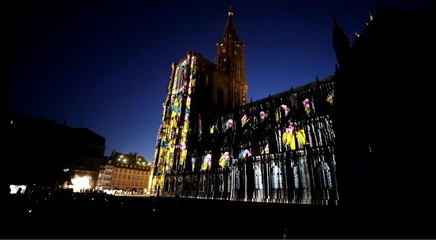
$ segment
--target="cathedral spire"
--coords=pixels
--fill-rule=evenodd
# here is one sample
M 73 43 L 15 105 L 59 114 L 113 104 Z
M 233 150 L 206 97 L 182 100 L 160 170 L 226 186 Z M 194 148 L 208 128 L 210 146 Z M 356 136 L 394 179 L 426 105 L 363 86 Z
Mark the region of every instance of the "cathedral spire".
M 231 6 L 229 6 L 227 21 L 224 33 L 224 42 L 226 39 L 229 40 L 238 41 L 238 37 L 237 35 L 235 26 L 233 20 L 233 16 L 234 14 Z
M 239 42 L 239 39 L 236 30 L 233 18 L 234 16 L 234 12 L 231 5 L 227 13 L 227 21 L 225 26 L 223 39 L 222 42 L 218 42 L 216 48 L 216 69 L 228 76 L 230 80 L 227 84 L 228 93 L 226 94 L 228 99 L 229 109 L 232 109 L 238 106 L 245 104 L 247 100 L 247 86 L 245 82 L 245 71 L 244 48 L 244 44 Z

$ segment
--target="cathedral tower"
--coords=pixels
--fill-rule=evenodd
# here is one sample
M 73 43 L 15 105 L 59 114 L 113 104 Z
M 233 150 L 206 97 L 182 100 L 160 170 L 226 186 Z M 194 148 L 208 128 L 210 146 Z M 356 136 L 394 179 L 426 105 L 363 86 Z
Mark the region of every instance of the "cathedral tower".
M 245 81 L 245 72 L 244 49 L 244 44 L 239 42 L 238 36 L 236 30 L 233 20 L 233 16 L 234 14 L 231 7 L 228 12 L 227 21 L 222 42 L 218 42 L 216 48 L 216 66 L 218 70 L 230 76 L 230 80 L 228 88 L 228 108 L 233 109 L 246 103 L 247 99 L 247 85 Z
M 211 139 L 210 128 L 218 123 L 211 121 L 246 104 L 247 87 L 245 80 L 244 45 L 239 42 L 233 19 L 233 11 L 229 9 L 222 42 L 217 43 L 217 52 L 216 63 L 212 63 L 197 52 L 189 52 L 181 59 L 171 65 L 171 74 L 166 99 L 163 105 L 163 111 L 162 122 L 158 133 L 152 171 L 152 177 L 150 189 L 154 191 L 165 185 L 163 180 L 180 173 L 196 171 L 201 158 L 211 147 Z M 175 189 L 180 189 L 176 184 Z M 211 163 L 217 165 L 217 161 Z

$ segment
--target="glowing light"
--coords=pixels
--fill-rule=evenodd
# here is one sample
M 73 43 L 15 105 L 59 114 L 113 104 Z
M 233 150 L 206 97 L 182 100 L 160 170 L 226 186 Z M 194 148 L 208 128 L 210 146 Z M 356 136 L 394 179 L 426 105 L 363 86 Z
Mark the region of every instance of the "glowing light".
M 11 185 L 9 186 L 10 190 L 10 194 L 16 194 L 19 190 L 21 187 L 21 193 L 24 193 L 27 187 L 26 185 Z
M 71 180 L 72 184 L 73 185 L 69 187 L 74 189 L 73 190 L 74 192 L 78 192 L 82 189 L 90 189 L 90 185 L 91 177 L 87 175 L 85 176 L 81 176 L 75 175 L 73 179 Z
M 67 168 L 63 169 L 64 172 L 68 172 L 69 170 L 69 168 Z
M 105 189 L 102 191 L 107 194 L 114 195 L 115 195 L 116 191 L 117 190 L 113 190 Z M 105 197 L 105 201 L 107 202 L 108 201 Z

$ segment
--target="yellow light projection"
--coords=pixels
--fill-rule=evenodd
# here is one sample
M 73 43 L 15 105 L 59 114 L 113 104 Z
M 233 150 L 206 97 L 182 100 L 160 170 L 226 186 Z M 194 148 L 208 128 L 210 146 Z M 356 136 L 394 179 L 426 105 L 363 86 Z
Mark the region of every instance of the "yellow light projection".
M 187 156 L 186 142 L 189 129 L 189 117 L 191 105 L 191 96 L 195 87 L 196 77 L 195 75 L 196 71 L 195 60 L 196 60 L 195 56 L 190 56 L 190 72 L 187 93 L 185 109 L 184 123 L 182 127 L 181 135 L 180 148 L 180 154 L 179 165 L 183 167 Z
M 291 122 L 289 126 L 283 134 L 282 137 L 282 143 L 284 147 L 289 147 L 291 150 L 300 149 L 304 146 L 302 145 L 308 144 L 306 137 L 305 131 L 302 129 L 299 130 L 295 130 L 296 124 Z
M 177 166 L 183 167 L 188 154 L 187 143 L 190 120 L 191 100 L 195 89 L 196 79 L 196 57 L 190 53 L 186 59 L 177 65 L 173 65 L 173 77 L 168 88 L 168 94 L 163 107 L 163 114 L 160 132 L 158 137 L 160 143 L 155 152 L 158 161 L 156 171 L 156 175 L 160 175 L 153 183 L 162 186 L 164 175 L 170 173 Z

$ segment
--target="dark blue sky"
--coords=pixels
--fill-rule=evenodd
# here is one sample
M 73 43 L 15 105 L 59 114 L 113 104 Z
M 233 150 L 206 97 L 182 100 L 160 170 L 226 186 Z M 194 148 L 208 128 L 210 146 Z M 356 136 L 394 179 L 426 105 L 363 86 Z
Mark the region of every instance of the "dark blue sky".
M 317 75 L 322 78 L 334 73 L 335 57 L 332 45 L 332 14 L 336 13 L 336 18 L 351 38 L 354 32 L 362 31 L 370 13 L 375 13 L 376 1 L 324 1 L 320 0 L 304 1 L 190 1 L 136 1 L 132 0 L 84 1 L 63 0 L 59 1 L 40 1 L 18 2 L 9 19 L 13 32 L 8 35 L 10 42 L 9 76 L 11 83 L 11 111 L 35 117 L 40 116 L 60 122 L 67 120 L 69 126 L 88 128 L 106 138 L 106 156 L 114 149 L 121 152 L 138 152 L 150 162 L 154 153 L 157 131 L 161 120 L 162 108 L 170 75 L 170 63 L 182 58 L 187 51 L 197 51 L 211 61 L 215 62 L 215 43 L 222 40 L 229 4 L 233 6 L 235 24 L 240 41 L 245 44 L 246 76 L 248 87 L 248 99 L 254 100 L 314 81 Z M 408 1 L 380 0 L 384 7 L 399 9 L 424 9 L 430 6 L 430 1 Z

